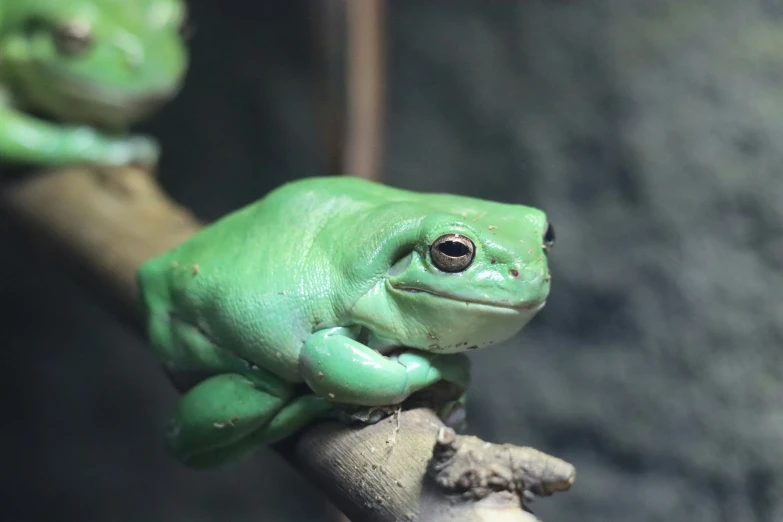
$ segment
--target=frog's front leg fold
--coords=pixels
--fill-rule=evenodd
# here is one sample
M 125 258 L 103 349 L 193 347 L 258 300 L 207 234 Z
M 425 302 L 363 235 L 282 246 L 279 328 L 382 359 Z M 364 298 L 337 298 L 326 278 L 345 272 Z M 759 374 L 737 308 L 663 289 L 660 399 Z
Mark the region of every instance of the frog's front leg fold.
M 440 380 L 448 380 L 467 390 L 469 383 L 469 361 L 462 354 L 442 355 L 416 351 L 408 351 L 391 358 L 385 356 L 355 340 L 355 329 L 335 328 L 312 334 L 303 347 L 299 359 L 301 375 L 312 390 L 334 402 L 367 406 L 378 406 L 399 404 L 413 393 Z
M 7 106 L 0 106 L 0 161 L 4 162 L 53 166 L 74 163 L 84 163 L 114 166 L 134 163 L 146 166 L 154 165 L 158 161 L 159 147 L 154 139 L 143 136 L 113 137 L 102 134 L 88 126 L 64 126 L 40 120 Z
M 259 388 L 250 379 L 238 374 L 221 374 L 205 380 L 186 393 L 181 399 L 171 420 L 167 436 L 169 444 L 175 455 L 185 465 L 196 468 L 218 467 L 243 458 L 261 446 L 275 442 L 292 434 L 332 408 L 331 403 L 312 394 L 292 399 L 290 388 L 279 396 L 272 394 L 271 389 L 281 390 L 281 386 Z

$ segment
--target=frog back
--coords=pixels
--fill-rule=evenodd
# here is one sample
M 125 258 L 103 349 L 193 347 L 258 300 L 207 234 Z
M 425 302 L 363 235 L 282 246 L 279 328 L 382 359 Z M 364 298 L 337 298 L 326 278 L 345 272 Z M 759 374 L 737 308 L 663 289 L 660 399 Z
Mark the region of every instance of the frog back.
M 342 216 L 367 203 L 353 198 L 330 183 L 321 183 L 315 178 L 306 178 L 317 181 L 294 182 L 280 187 L 262 199 L 218 220 L 181 245 L 144 264 L 139 271 L 138 279 L 145 311 L 149 322 L 150 340 L 164 360 L 169 360 L 171 366 L 199 370 L 201 355 L 187 346 L 172 325 L 181 321 L 220 349 L 251 364 L 260 366 L 292 382 L 298 382 L 298 357 L 301 346 L 314 330 L 341 324 L 339 277 L 335 277 L 326 247 L 317 241 L 319 233 L 334 216 Z

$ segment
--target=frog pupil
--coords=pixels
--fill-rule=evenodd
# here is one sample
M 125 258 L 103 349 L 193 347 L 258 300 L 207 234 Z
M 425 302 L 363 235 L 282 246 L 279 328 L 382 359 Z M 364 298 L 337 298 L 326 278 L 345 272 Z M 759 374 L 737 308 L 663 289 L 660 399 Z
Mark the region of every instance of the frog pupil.
M 545 233 L 544 238 L 544 242 L 547 247 L 553 246 L 555 239 L 555 234 L 554 227 L 550 224 L 548 224 Z
M 470 252 L 469 248 L 464 244 L 459 242 L 453 241 L 444 241 L 437 246 L 438 250 L 447 256 L 456 258 L 465 256 L 469 254 Z

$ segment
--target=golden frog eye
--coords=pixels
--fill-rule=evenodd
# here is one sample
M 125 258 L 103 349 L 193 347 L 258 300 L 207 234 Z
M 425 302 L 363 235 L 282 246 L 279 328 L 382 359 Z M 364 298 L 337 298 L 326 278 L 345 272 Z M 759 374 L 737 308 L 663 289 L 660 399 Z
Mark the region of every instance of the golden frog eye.
M 66 22 L 55 27 L 54 36 L 54 42 L 59 52 L 65 55 L 73 56 L 82 54 L 89 50 L 93 41 L 91 27 L 87 23 L 79 21 Z
M 430 254 L 433 264 L 439 269 L 445 272 L 459 272 L 468 268 L 473 261 L 475 254 L 475 245 L 469 238 L 456 234 L 446 234 L 435 240 L 430 249 Z

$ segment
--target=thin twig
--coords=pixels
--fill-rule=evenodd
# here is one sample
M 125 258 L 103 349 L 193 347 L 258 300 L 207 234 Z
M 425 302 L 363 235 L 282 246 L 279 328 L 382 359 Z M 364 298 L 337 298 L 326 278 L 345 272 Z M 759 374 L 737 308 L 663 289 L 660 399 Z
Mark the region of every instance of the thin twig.
M 348 33 L 347 52 L 348 61 L 347 84 L 347 120 L 344 164 L 346 173 L 368 179 L 380 179 L 380 173 L 382 153 L 386 79 L 385 40 L 385 0 L 346 0 L 348 21 L 347 28 Z
M 329 174 L 346 174 L 368 179 L 381 180 L 384 137 L 384 119 L 386 100 L 385 0 L 315 0 L 315 41 L 318 60 L 319 111 L 321 120 L 326 168 Z M 344 64 L 339 53 L 343 48 Z

